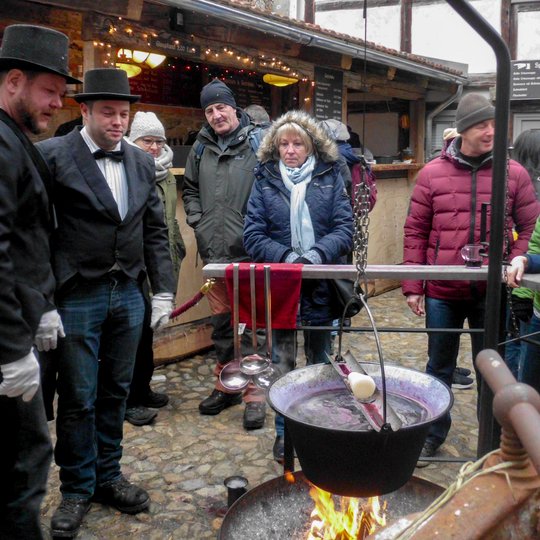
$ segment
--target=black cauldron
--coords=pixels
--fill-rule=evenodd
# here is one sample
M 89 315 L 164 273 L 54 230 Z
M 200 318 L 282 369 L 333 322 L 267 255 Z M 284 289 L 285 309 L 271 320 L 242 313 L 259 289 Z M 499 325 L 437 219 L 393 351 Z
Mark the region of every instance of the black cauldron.
M 270 387 L 268 400 L 273 409 L 285 417 L 285 424 L 306 478 L 325 491 L 351 497 L 366 497 L 390 493 L 401 487 L 411 478 L 431 424 L 449 410 L 453 402 L 453 396 L 449 388 L 436 378 L 415 370 L 388 364 L 385 367 L 387 393 L 406 398 L 421 405 L 425 412 L 420 420 L 395 431 L 375 431 L 369 428 L 361 429 L 346 429 L 323 427 L 316 420 L 309 422 L 300 420 L 290 413 L 294 405 L 316 394 L 339 391 L 344 388 L 342 380 L 331 365 L 320 364 L 295 370 L 283 375 Z M 381 388 L 380 371 L 378 364 L 360 363 L 366 372 L 373 377 L 378 387 Z

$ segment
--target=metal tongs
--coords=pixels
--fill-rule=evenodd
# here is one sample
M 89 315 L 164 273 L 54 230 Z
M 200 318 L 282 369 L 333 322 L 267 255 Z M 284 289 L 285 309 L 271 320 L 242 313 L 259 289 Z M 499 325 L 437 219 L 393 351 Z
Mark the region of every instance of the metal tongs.
M 402 427 L 403 422 L 387 401 L 385 410 L 384 398 L 378 387 L 368 399 L 364 400 L 358 399 L 354 395 L 348 379 L 349 373 L 354 372 L 360 373 L 364 375 L 369 375 L 355 358 L 349 350 L 342 356 L 338 356 L 334 359 L 331 355 L 327 354 L 328 359 L 337 372 L 354 399 L 355 403 L 373 429 L 378 432 L 390 429 L 396 431 Z M 386 414 L 386 423 L 385 420 L 385 412 Z

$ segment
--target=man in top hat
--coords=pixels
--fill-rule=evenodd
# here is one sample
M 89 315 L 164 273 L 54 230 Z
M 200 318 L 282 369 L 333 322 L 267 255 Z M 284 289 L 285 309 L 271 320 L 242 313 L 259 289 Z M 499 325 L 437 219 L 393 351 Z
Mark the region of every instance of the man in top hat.
M 57 283 L 55 300 L 64 325 L 66 337 L 60 341 L 58 349 L 58 393 L 56 462 L 60 469 L 62 501 L 51 520 L 52 536 L 75 538 L 91 500 L 113 506 L 122 512 L 134 514 L 149 508 L 149 497 L 146 491 L 125 480 L 120 469 L 125 408 L 144 317 L 144 303 L 140 284 L 148 276 L 153 292 L 151 322 L 153 330 L 165 323 L 172 308 L 176 285 L 169 252 L 167 231 L 163 217 L 163 208 L 155 187 L 155 164 L 152 157 L 123 139 L 128 127 L 130 105 L 141 97 L 131 94 L 126 72 L 115 69 L 93 69 L 85 74 L 83 92 L 73 96 L 80 105 L 85 127 L 75 129 L 67 135 L 50 139 L 39 144 L 52 172 L 58 226 L 52 237 L 53 268 Z
M 441 153 L 420 171 L 413 193 L 404 229 L 404 262 L 408 264 L 464 266 L 461 250 L 466 244 L 480 244 L 481 203 L 490 203 L 492 187 L 492 157 L 495 109 L 487 99 L 479 94 L 471 93 L 461 99 L 456 112 L 456 126 L 458 134 Z M 402 287 L 409 307 L 415 315 L 426 316 L 426 328 L 462 328 L 467 318 L 469 328 L 484 328 L 486 282 L 466 281 L 407 281 L 403 282 Z M 509 159 L 506 214 L 508 249 L 504 256 L 509 260 L 525 252 L 540 210 L 528 172 L 515 161 Z M 451 386 L 459 348 L 460 333 L 430 333 L 428 339 L 428 359 L 426 371 Z M 452 424 L 449 413 L 431 425 L 422 453 L 423 458 L 433 456 L 445 440 Z M 474 332 L 471 336 L 473 360 L 483 347 L 483 335 Z M 512 235 L 512 227 L 519 231 L 519 238 L 514 242 Z M 477 385 L 480 389 L 480 375 L 475 365 Z M 488 242 L 490 227 L 489 220 L 487 224 Z
M 52 303 L 54 280 L 50 264 L 49 235 L 53 227 L 53 218 L 49 195 L 50 174 L 42 157 L 28 138 L 28 134 L 40 134 L 46 130 L 52 117 L 61 107 L 67 83 L 78 83 L 68 73 L 68 37 L 54 30 L 30 25 L 12 25 L 5 28 L 0 55 L 0 320 L 0 415 L 2 419 L 2 457 L 0 465 L 0 538 L 6 540 L 23 539 L 28 540 L 41 539 L 40 518 L 40 504 L 45 491 L 52 452 L 39 384 L 39 365 L 33 350 L 33 343 L 40 348 L 54 348 L 62 330 L 60 318 Z
M 250 260 L 243 246 L 243 233 L 244 215 L 254 179 L 254 169 L 257 163 L 255 141 L 261 138 L 260 129 L 250 122 L 250 117 L 238 107 L 231 89 L 217 78 L 202 88 L 200 100 L 207 122 L 200 131 L 188 157 L 184 179 L 183 197 L 188 224 L 194 229 L 197 240 L 198 251 L 204 263 L 221 263 L 244 262 Z M 224 366 L 233 359 L 233 337 L 231 323 L 231 307 L 224 280 L 217 280 L 206 296 L 211 307 L 213 330 L 212 336 L 218 361 L 213 374 L 217 377 L 213 392 L 199 404 L 199 412 L 204 415 L 216 415 L 228 407 L 241 403 L 242 394 L 228 391 L 221 383 L 218 377 Z M 261 428 L 265 420 L 265 395 L 251 383 L 243 395 L 246 403 L 243 420 L 245 430 Z M 245 355 L 252 349 L 249 339 L 245 332 L 242 336 Z

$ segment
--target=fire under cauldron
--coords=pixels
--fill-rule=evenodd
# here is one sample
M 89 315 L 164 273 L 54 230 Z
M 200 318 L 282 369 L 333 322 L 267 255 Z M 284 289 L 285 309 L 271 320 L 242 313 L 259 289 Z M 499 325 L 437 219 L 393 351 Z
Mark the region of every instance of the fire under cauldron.
M 324 407 L 320 409 L 321 414 L 309 419 L 300 419 L 293 411 L 298 404 L 297 411 L 303 409 L 305 401 L 315 396 L 343 391 L 343 383 L 331 365 L 318 364 L 289 372 L 277 380 L 269 390 L 268 400 L 273 409 L 285 417 L 285 424 L 306 478 L 320 488 L 331 493 L 352 497 L 365 497 L 385 494 L 397 490 L 407 482 L 412 475 L 431 424 L 449 410 L 453 402 L 453 397 L 449 388 L 436 378 L 418 371 L 394 365 L 385 366 L 387 395 L 405 398 L 407 403 L 415 404 L 420 412 L 412 419 L 407 420 L 400 429 L 375 431 L 369 428 L 355 428 L 339 427 L 323 422 Z M 373 377 L 378 387 L 381 386 L 380 368 L 378 364 L 362 363 L 362 367 Z
M 296 472 L 289 475 L 278 477 L 259 485 L 246 493 L 232 505 L 225 516 L 217 540 L 255 540 L 259 539 L 270 540 L 301 540 L 305 538 L 310 526 L 310 515 L 314 507 L 314 500 L 309 496 L 310 485 L 302 472 Z M 444 490 L 440 486 L 413 476 L 401 489 L 380 498 L 388 503 L 386 512 L 388 522 L 404 516 L 424 510 Z

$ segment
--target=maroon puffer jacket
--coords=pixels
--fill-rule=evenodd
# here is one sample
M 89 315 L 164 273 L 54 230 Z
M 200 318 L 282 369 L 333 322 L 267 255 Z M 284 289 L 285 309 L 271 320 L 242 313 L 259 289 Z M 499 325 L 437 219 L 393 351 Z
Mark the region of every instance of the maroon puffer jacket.
M 478 169 L 474 169 L 467 163 L 458 157 L 457 149 L 462 140 L 458 136 L 439 157 L 430 162 L 420 171 L 411 199 L 408 216 L 404 228 L 404 264 L 464 266 L 460 252 L 463 245 L 480 242 L 480 211 L 482 202 L 489 203 L 491 198 L 492 168 L 491 157 L 487 158 Z M 511 247 L 508 259 L 526 252 L 529 240 L 540 212 L 540 204 L 537 200 L 531 180 L 526 170 L 515 161 L 509 159 L 507 221 L 506 229 Z M 407 281 L 402 282 L 403 294 L 424 294 L 429 297 L 449 300 L 454 299 L 467 300 L 485 294 L 485 282 L 457 281 Z M 491 226 L 491 212 L 488 206 L 487 227 L 487 242 Z M 518 240 L 514 242 L 512 236 L 512 227 L 518 232 Z M 474 204 L 475 211 L 471 213 Z

